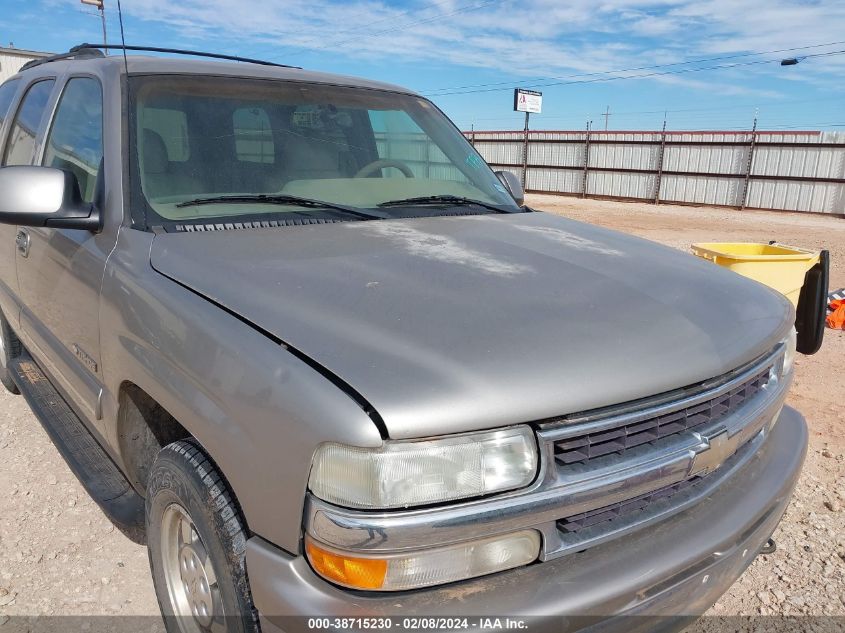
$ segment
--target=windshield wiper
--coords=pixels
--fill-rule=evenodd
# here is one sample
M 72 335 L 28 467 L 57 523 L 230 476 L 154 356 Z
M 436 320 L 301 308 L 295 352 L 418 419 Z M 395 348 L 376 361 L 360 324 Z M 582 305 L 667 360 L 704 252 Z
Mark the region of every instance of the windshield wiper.
M 175 206 L 179 208 L 189 206 L 212 204 L 241 203 L 258 203 L 297 206 L 316 209 L 328 209 L 343 212 L 364 219 L 386 219 L 387 215 L 373 211 L 312 199 L 289 195 L 271 194 L 242 194 L 240 195 L 223 195 L 198 198 L 179 203 Z
M 469 206 L 479 206 L 500 213 L 517 213 L 522 211 L 522 209 L 512 210 L 502 206 L 484 202 L 460 196 L 450 195 L 433 195 L 426 196 L 387 201 L 376 206 L 381 207 L 415 206 L 430 205 Z

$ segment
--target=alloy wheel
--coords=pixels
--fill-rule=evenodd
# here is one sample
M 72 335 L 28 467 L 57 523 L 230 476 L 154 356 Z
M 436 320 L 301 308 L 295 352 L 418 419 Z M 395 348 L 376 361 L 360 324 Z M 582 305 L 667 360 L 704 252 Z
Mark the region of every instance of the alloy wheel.
M 182 506 L 174 503 L 167 507 L 162 517 L 161 530 L 162 558 L 164 574 L 173 612 L 178 619 L 180 629 L 186 633 L 226 631 L 223 607 L 215 570 L 206 548 L 190 516 Z

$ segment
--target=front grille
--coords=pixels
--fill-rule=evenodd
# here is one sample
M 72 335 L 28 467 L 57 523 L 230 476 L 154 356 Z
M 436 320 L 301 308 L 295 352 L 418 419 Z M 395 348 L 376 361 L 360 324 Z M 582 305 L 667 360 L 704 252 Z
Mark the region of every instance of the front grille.
M 560 519 L 556 523 L 562 540 L 571 545 L 620 528 L 684 503 L 687 499 L 703 495 L 721 480 L 725 473 L 730 471 L 733 466 L 745 459 L 752 447 L 753 440 L 749 439 L 715 471 L 687 479 L 626 500 Z
M 557 526 L 560 531 L 569 534 L 577 533 L 582 530 L 625 517 L 639 511 L 647 510 L 659 501 L 666 500 L 698 483 L 703 477 L 697 476 L 669 486 L 664 487 L 628 500 L 562 519 L 557 522 Z
M 768 383 L 770 371 L 768 367 L 742 384 L 710 400 L 644 420 L 590 433 L 586 433 L 559 440 L 554 443 L 554 453 L 556 461 L 563 465 L 586 463 L 595 458 L 611 454 L 623 454 L 626 450 L 673 435 L 711 424 L 731 414 L 745 402 L 756 395 Z

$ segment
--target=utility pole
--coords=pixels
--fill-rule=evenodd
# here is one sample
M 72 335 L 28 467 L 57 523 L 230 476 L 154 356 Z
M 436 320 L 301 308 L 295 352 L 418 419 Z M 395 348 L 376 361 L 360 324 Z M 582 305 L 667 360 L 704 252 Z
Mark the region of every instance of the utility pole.
M 605 119 L 605 131 L 607 132 L 608 130 L 609 118 L 611 115 L 610 110 L 610 108 L 609 104 L 606 108 L 606 112 L 602 115 Z
M 82 4 L 84 4 L 96 7 L 99 11 L 102 25 L 103 39 L 103 44 L 107 44 L 107 39 L 106 22 L 104 6 L 104 0 L 80 0 Z

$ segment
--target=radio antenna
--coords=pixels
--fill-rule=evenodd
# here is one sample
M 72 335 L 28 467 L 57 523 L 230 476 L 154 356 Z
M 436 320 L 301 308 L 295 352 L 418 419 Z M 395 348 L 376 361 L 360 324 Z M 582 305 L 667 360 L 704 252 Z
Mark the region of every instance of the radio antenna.
M 123 21 L 122 16 L 122 10 L 120 0 L 117 0 L 118 13 L 121 38 L 121 42 L 123 46 L 123 54 L 125 69 L 128 82 L 128 64 L 125 45 L 126 46 Z

